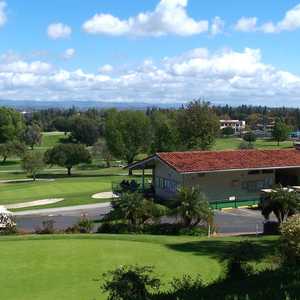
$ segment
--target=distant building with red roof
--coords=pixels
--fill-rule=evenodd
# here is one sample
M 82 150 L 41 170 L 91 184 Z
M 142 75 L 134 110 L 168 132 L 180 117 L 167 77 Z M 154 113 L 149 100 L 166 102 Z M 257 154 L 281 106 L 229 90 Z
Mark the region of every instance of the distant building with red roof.
M 286 150 L 245 150 L 211 151 L 170 152 L 158 153 L 143 160 L 132 164 L 128 167 L 133 170 L 136 169 L 153 169 L 153 185 L 157 196 L 164 199 L 174 198 L 178 187 L 183 186 L 190 187 L 197 186 L 204 192 L 210 201 L 224 201 L 232 199 L 245 200 L 251 200 L 259 198 L 261 189 L 269 188 L 277 184 L 281 184 L 285 186 L 291 186 L 298 185 L 300 181 L 300 150 L 294 149 Z

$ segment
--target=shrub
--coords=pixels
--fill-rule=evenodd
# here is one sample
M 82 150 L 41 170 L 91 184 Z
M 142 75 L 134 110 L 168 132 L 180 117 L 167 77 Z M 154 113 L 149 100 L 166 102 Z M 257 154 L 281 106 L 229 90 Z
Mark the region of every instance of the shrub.
M 54 227 L 55 221 L 53 220 L 46 220 L 42 222 L 42 227 L 40 228 L 41 227 L 36 228 L 35 232 L 38 234 L 54 234 L 56 232 Z
M 281 237 L 280 241 L 282 258 L 284 263 L 288 265 L 295 265 L 300 264 L 300 213 L 289 218 L 283 223 L 282 224 L 280 229 L 281 231 Z
M 170 282 L 172 294 L 174 297 L 174 299 L 187 299 L 194 298 L 195 292 L 199 292 L 196 294 L 198 295 L 200 290 L 204 288 L 205 285 L 204 285 L 203 281 L 199 275 L 195 278 L 194 278 L 189 275 L 185 275 L 181 278 L 175 278 Z
M 86 215 L 83 215 L 77 225 L 80 233 L 91 233 L 93 229 L 93 221 L 89 220 Z
M 153 275 L 153 266 L 145 266 L 141 267 L 137 266 L 128 266 L 121 266 L 112 271 L 103 274 L 105 281 L 101 287 L 102 291 L 108 293 L 108 300 L 146 300 L 150 298 L 151 292 L 152 290 L 159 289 L 160 285 L 160 280 Z
M 240 150 L 244 150 L 253 149 L 255 148 L 255 145 L 253 143 L 249 143 L 244 141 L 240 143 L 239 148 Z

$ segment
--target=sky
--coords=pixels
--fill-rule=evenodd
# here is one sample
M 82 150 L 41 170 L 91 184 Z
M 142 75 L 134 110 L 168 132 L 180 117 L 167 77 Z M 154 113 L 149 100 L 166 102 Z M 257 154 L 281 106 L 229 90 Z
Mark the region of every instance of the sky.
M 202 99 L 217 104 L 258 104 L 272 106 L 300 106 L 300 0 L 228 0 L 224 1 L 216 0 L 49 0 L 0 0 L 0 100 L 52 100 L 59 101 L 80 100 L 118 102 L 145 102 L 150 104 L 186 102 L 195 99 Z

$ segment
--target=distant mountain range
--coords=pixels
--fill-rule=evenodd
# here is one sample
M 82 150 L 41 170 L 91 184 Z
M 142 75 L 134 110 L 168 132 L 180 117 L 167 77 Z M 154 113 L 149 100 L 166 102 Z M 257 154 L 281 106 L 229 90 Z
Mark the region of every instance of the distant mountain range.
M 96 108 L 103 109 L 114 108 L 122 110 L 127 109 L 132 109 L 143 110 L 149 107 L 170 108 L 174 108 L 179 107 L 183 104 L 178 103 L 172 104 L 157 103 L 153 104 L 140 102 L 110 102 L 88 101 L 50 101 L 46 100 L 44 101 L 28 100 L 0 100 L 0 106 L 11 107 L 20 110 L 31 110 L 53 108 L 65 108 L 63 109 L 74 107 L 81 109 Z

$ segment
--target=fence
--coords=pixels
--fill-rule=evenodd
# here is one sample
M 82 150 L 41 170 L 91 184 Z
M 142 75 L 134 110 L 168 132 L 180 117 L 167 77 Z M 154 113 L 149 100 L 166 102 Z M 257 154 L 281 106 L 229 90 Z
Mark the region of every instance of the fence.
M 253 207 L 259 204 L 260 200 L 259 198 L 255 198 L 257 199 L 249 200 L 241 200 L 237 199 L 233 200 L 226 200 L 216 201 L 210 202 L 211 207 L 214 209 L 234 208 L 245 207 Z

